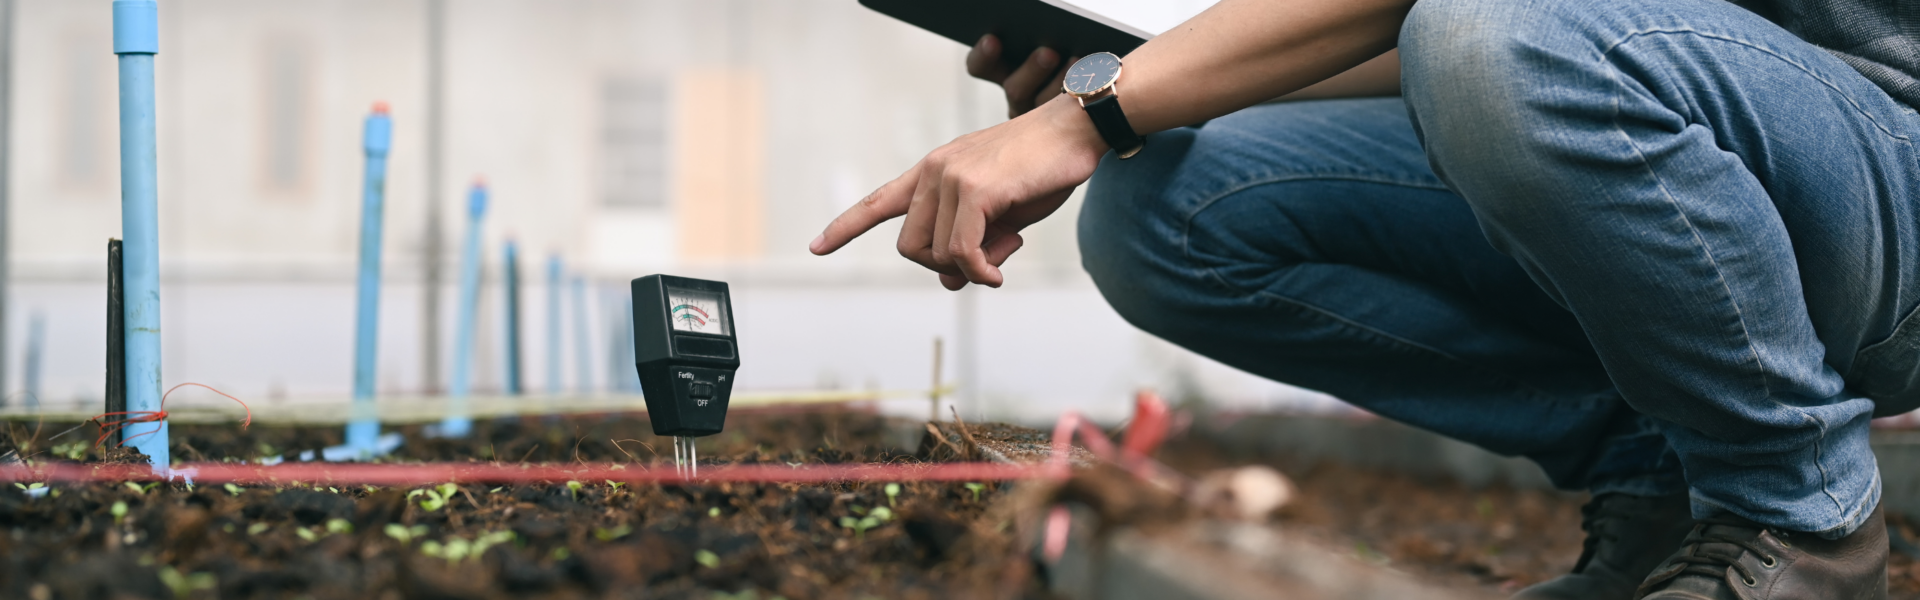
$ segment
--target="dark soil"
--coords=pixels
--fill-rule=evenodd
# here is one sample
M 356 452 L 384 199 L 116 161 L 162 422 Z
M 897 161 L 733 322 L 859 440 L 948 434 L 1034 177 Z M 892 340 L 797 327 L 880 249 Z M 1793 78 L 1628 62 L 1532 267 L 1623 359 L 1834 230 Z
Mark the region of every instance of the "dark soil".
M 755 598 L 978 598 L 1043 595 L 1043 583 L 1028 577 L 1029 550 L 1016 540 L 1002 485 L 906 483 L 890 502 L 881 484 L 648 486 L 582 482 L 582 486 L 453 486 L 440 507 L 432 497 L 443 488 L 234 488 L 166 484 L 143 490 L 127 485 L 62 486 L 37 498 L 11 485 L 0 492 L 0 598 Z M 1301 492 L 1274 520 L 1286 535 L 1420 577 L 1436 586 L 1503 594 L 1568 571 L 1580 552 L 1579 494 L 1494 487 L 1481 489 L 1335 465 L 1279 465 Z M 908 452 L 919 440 L 911 430 L 868 413 L 827 411 L 733 414 L 726 433 L 699 441 L 703 463 L 829 463 L 946 460 L 954 453 Z M 643 417 L 601 416 L 481 422 L 467 440 L 424 439 L 413 426 L 395 461 L 636 462 L 663 468 L 671 440 L 652 437 Z M 340 428 L 174 426 L 174 454 L 184 460 L 250 460 L 339 444 Z M 91 425 L 52 439 L 68 426 L 12 424 L 0 436 L 0 460 L 129 460 L 90 448 L 96 431 Z M 1176 440 L 1161 454 L 1173 467 L 1193 474 L 1229 464 L 1201 440 Z M 1920 562 L 1896 551 L 1889 570 L 1894 598 L 1920 598 Z M 883 505 L 894 515 L 861 531 L 843 526 L 843 519 L 865 520 Z M 1920 539 L 1912 523 L 1896 521 L 1911 539 Z
M 232 488 L 167 484 L 140 491 L 133 485 L 64 486 L 37 499 L 12 486 L 0 492 L 0 594 L 8 598 L 760 598 L 896 598 L 993 597 L 1017 552 L 1004 523 L 989 522 L 987 508 L 1000 494 L 1000 485 L 908 483 L 889 499 L 882 484 L 646 486 L 583 482 L 577 490 L 564 485 L 379 488 Z M 394 460 L 600 461 L 662 463 L 671 441 L 652 437 L 645 421 L 627 416 L 476 422 L 475 435 L 463 440 L 421 440 L 415 427 Z M 733 415 L 728 433 L 699 440 L 703 463 L 826 463 L 912 461 L 890 442 L 886 421 L 870 414 L 831 411 L 778 415 Z M 175 454 L 189 460 L 257 458 L 339 443 L 339 429 L 255 428 L 242 433 L 230 426 L 175 426 Z M 9 449 L 32 460 L 100 459 L 90 445 L 93 428 L 34 444 L 30 426 L 14 424 Z M 880 506 L 893 514 L 858 528 Z

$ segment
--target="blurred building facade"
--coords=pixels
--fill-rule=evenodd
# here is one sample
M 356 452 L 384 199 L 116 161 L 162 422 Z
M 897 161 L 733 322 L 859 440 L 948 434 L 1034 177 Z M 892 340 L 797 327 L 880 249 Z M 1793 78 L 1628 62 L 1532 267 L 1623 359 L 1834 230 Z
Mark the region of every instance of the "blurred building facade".
M 1079 267 L 1073 236 L 1077 200 L 1031 232 L 1002 289 L 949 293 L 894 252 L 892 223 L 830 258 L 812 257 L 805 247 L 830 218 L 946 140 L 1005 119 L 999 89 L 965 78 L 962 46 L 841 0 L 454 0 L 446 3 L 442 207 L 446 271 L 441 345 L 452 341 L 454 244 L 463 234 L 466 185 L 483 176 L 494 196 L 482 233 L 488 271 L 477 344 L 476 389 L 498 388 L 501 368 L 500 247 L 509 238 L 521 246 L 528 390 L 560 376 L 565 389 L 598 394 L 631 386 L 631 366 L 622 367 L 625 280 L 665 271 L 733 282 L 743 347 L 744 388 L 926 387 L 934 336 L 948 340 L 947 374 L 970 382 L 964 406 L 976 415 L 1040 416 L 1071 406 L 1108 416 L 1124 413 L 1127 390 L 1145 384 L 1248 403 L 1326 399 L 1247 377 L 1132 330 L 1105 306 Z M 383 394 L 421 392 L 421 284 L 426 257 L 428 21 L 427 0 L 162 0 L 158 73 L 164 369 L 168 385 L 189 380 L 264 398 L 345 394 L 350 384 L 354 273 L 360 213 L 360 122 L 375 100 L 390 104 L 396 128 L 388 189 L 379 366 Z M 104 353 L 104 248 L 119 226 L 115 59 L 107 0 L 18 0 L 10 227 L 13 273 L 7 367 L 20 383 L 29 312 L 45 314 L 47 336 L 41 387 L 48 403 L 98 401 Z M 545 260 L 552 254 L 590 280 L 587 356 L 581 356 L 569 325 L 561 374 L 545 373 Z M 574 375 L 578 360 L 593 363 L 589 381 Z

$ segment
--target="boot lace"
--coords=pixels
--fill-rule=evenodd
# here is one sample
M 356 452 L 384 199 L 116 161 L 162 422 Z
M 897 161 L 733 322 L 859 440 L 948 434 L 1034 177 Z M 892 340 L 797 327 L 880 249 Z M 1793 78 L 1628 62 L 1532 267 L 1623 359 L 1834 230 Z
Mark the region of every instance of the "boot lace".
M 1730 568 L 1739 574 L 1743 582 L 1750 586 L 1758 583 L 1754 573 L 1746 566 L 1739 562 L 1740 554 L 1700 553 L 1701 547 L 1708 544 L 1729 544 L 1761 558 L 1763 564 L 1771 566 L 1778 560 L 1759 544 L 1759 533 L 1765 529 L 1743 519 L 1722 516 L 1700 520 L 1683 544 L 1682 551 L 1671 558 L 1671 562 L 1687 565 L 1682 569 L 1673 573 L 1670 578 L 1685 574 L 1702 575 L 1717 578 L 1724 576 Z

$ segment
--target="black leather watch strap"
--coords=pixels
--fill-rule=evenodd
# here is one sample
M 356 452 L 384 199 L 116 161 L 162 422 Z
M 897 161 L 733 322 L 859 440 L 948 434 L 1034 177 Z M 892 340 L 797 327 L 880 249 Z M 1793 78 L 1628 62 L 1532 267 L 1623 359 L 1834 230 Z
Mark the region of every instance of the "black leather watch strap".
M 1117 95 L 1110 94 L 1092 101 L 1086 102 L 1083 106 L 1100 135 L 1118 155 L 1122 159 L 1127 159 L 1138 153 L 1144 147 L 1144 139 L 1133 130 L 1119 104 Z

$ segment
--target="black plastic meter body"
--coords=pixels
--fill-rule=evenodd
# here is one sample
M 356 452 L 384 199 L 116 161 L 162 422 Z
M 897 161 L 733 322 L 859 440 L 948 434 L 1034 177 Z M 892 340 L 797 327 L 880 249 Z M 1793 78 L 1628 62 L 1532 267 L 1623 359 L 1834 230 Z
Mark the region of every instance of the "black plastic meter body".
M 652 275 L 631 281 L 635 351 L 638 373 L 654 434 L 663 436 L 694 437 L 711 435 L 722 431 L 739 358 L 727 283 L 663 275 Z

